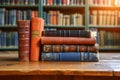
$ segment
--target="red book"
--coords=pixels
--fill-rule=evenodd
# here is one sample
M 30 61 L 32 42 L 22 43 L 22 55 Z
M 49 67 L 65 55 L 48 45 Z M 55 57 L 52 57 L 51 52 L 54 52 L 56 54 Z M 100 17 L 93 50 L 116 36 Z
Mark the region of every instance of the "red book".
M 19 47 L 18 45 L 19 49 L 18 52 L 19 50 L 19 60 L 22 61 L 29 61 L 30 45 L 30 21 L 28 20 L 19 20 L 18 23 L 18 35 Z
M 32 18 L 31 23 L 31 49 L 30 60 L 33 61 L 39 61 L 39 60 L 40 54 L 39 56 L 40 52 L 40 41 L 42 33 L 44 26 L 44 20 L 42 18 L 34 17 L 36 18 Z
M 55 44 L 53 45 L 60 44 L 85 44 L 83 45 L 87 44 L 90 45 L 94 45 L 96 42 L 95 38 L 87 38 L 73 37 L 42 37 L 41 40 L 41 44 L 52 44 L 50 45 Z
M 48 0 L 48 5 L 53 5 L 53 0 Z

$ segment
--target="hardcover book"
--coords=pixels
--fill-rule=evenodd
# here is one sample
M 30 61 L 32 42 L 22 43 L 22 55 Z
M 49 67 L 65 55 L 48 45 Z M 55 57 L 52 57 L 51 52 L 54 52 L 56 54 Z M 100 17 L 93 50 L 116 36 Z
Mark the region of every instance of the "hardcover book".
M 66 52 L 63 52 L 59 53 L 41 53 L 41 60 L 44 61 L 75 61 L 88 62 L 94 62 L 98 61 L 99 57 L 98 59 L 98 54 L 97 53 L 83 52 L 68 52 L 70 53 Z
M 19 48 L 19 60 L 22 61 L 29 61 L 30 45 L 30 20 L 19 20 L 18 23 L 18 36 L 19 46 L 18 44 Z
M 46 44 L 52 44 L 50 45 L 55 44 L 53 45 L 62 44 L 76 44 L 74 45 L 78 44 L 76 45 L 80 44 L 83 45 L 81 44 L 88 45 L 94 45 L 96 43 L 96 39 L 94 38 L 87 38 L 73 37 L 42 37 L 41 40 L 41 44 L 46 45 L 44 44 L 48 45 Z
M 90 31 L 80 30 L 47 30 L 42 32 L 42 36 L 48 36 L 51 37 L 49 36 L 54 37 L 91 37 L 91 35 Z
M 91 46 L 89 45 L 43 45 L 42 48 L 42 52 L 47 52 L 45 53 L 50 52 L 98 52 L 98 48 L 96 46 L 92 45 Z
M 40 41 L 42 34 L 42 33 L 44 26 L 44 20 L 41 18 L 40 18 L 34 17 L 36 18 L 32 18 L 31 23 L 31 49 L 30 60 L 33 61 L 39 61 L 39 60 L 40 54 L 39 56 L 40 52 Z

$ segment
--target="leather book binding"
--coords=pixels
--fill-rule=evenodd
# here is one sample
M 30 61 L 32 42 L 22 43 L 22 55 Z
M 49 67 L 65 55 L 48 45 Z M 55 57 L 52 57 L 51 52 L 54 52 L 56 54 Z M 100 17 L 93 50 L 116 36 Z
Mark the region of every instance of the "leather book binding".
M 52 52 L 98 52 L 98 48 L 96 46 L 92 45 L 43 45 L 42 48 L 42 52 L 47 52 L 45 53 Z
M 29 61 L 30 47 L 30 20 L 19 20 L 18 23 L 18 40 L 19 42 L 18 47 L 19 49 L 18 48 L 19 56 L 19 60 L 22 61 Z
M 53 37 L 91 37 L 91 32 L 90 31 L 80 30 L 47 30 L 42 32 L 42 36 Z
M 31 49 L 30 60 L 33 61 L 39 61 L 40 57 L 40 44 L 43 28 L 44 30 L 44 20 L 42 18 L 34 17 L 33 19 L 32 17 L 31 24 Z
M 83 45 L 81 44 L 86 45 L 94 45 L 96 42 L 95 38 L 87 38 L 73 37 L 42 37 L 41 40 L 41 44 L 46 45 L 44 44 L 48 45 L 47 44 L 51 45 L 55 45 L 60 44 L 58 45 L 63 44 L 70 44 L 79 45 L 79 44 Z

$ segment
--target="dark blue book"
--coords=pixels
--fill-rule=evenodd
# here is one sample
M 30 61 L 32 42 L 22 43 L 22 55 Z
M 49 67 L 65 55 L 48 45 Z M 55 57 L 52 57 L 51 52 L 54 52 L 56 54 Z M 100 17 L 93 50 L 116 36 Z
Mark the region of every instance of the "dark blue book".
M 4 25 L 5 23 L 5 8 L 0 8 L 0 25 Z
M 57 5 L 61 5 L 62 4 L 62 0 L 57 0 Z
M 1 47 L 4 48 L 6 47 L 6 32 L 2 32 L 1 35 Z
M 11 16 L 10 14 L 11 18 L 10 16 L 11 20 L 11 25 L 16 25 L 16 10 L 11 10 Z
M 97 53 L 85 52 L 62 52 L 60 53 L 41 53 L 41 60 L 44 61 L 74 61 L 87 62 L 94 62 L 98 61 L 98 54 Z
M 5 4 L 10 4 L 10 0 L 5 0 Z
M 46 14 L 46 24 L 49 25 L 50 23 L 50 14 L 48 14 L 50 13 Z
M 14 32 L 14 47 L 18 48 L 18 33 L 16 32 Z
M 53 5 L 57 5 L 57 0 L 53 0 Z
M 1 49 L 1 44 L 2 34 L 1 36 L 2 32 L 0 30 L 0 47 Z
M 12 25 L 12 10 L 9 10 L 8 18 L 9 22 L 9 25 Z
M 71 53 L 65 52 L 67 53 L 59 53 L 59 60 L 62 61 L 82 61 L 80 60 L 81 58 L 81 54 L 76 52 L 69 52 Z
M 32 16 L 32 10 L 28 9 L 30 10 L 27 10 L 27 16 L 26 14 L 27 20 L 31 20 L 32 18 L 31 14 Z
M 43 19 L 45 20 L 44 23 L 46 26 L 47 22 L 47 13 L 45 12 L 43 12 Z
M 7 32 L 6 35 L 6 47 L 11 47 L 11 42 L 12 44 L 11 39 L 11 32 Z

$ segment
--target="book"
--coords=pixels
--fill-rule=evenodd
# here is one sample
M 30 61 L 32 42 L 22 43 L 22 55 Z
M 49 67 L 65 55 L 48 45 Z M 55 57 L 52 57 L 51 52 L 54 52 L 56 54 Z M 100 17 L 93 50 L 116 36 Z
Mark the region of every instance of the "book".
M 98 52 L 98 47 L 93 45 L 43 45 L 42 48 L 42 52 L 47 52 L 45 53 L 50 52 Z
M 41 44 L 45 45 L 46 44 L 52 44 L 50 45 L 55 44 L 53 45 L 60 44 L 80 44 L 83 45 L 81 44 L 88 45 L 94 45 L 96 43 L 96 39 L 94 38 L 87 38 L 73 37 L 42 37 L 41 40 Z
M 89 37 L 87 38 L 91 37 L 91 35 L 90 31 L 80 30 L 46 30 L 42 31 L 42 36 L 56 37 Z
M 97 53 L 85 52 L 62 52 L 60 53 L 41 53 L 41 60 L 44 61 L 75 61 L 88 62 L 95 62 L 99 60 L 98 55 Z
M 18 46 L 19 50 L 18 48 L 19 56 L 19 60 L 22 61 L 29 61 L 30 45 L 30 20 L 18 20 L 18 42 L 19 42 Z
M 39 61 L 39 60 L 40 54 L 39 56 L 40 52 L 40 41 L 42 34 L 42 32 L 44 28 L 44 20 L 42 18 L 34 17 L 33 19 L 32 17 L 31 24 L 31 47 L 30 60 L 33 61 Z

